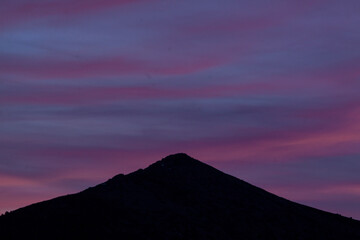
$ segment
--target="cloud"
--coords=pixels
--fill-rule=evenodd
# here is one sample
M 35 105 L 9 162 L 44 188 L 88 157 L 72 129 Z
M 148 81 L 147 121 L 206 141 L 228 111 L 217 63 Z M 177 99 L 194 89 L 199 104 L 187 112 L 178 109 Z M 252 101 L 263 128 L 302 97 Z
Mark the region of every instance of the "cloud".
M 64 1 L 58 0 L 49 1 L 45 0 L 37 0 L 29 2 L 22 0 L 13 1 L 9 0 L 3 0 L 2 3 L 2 8 L 0 20 L 0 27 L 9 27 L 9 25 L 14 24 L 23 23 L 30 20 L 34 20 L 34 18 L 53 17 L 61 16 L 62 17 L 70 17 L 76 15 L 80 15 L 86 13 L 99 11 L 106 9 L 122 6 L 128 4 L 139 2 L 139 0 L 81 0 L 77 1 L 65 0 Z
M 1 64 L 0 73 L 4 75 L 8 74 L 23 75 L 32 78 L 43 78 L 47 79 L 56 78 L 78 78 L 102 76 L 122 75 L 141 74 L 167 75 L 188 74 L 207 69 L 222 64 L 216 59 L 205 59 L 198 61 L 193 59 L 188 62 L 161 63 L 138 60 L 134 60 L 119 58 L 111 59 L 106 59 L 65 61 L 50 60 L 37 61 L 33 59 L 4 59 L 0 60 Z

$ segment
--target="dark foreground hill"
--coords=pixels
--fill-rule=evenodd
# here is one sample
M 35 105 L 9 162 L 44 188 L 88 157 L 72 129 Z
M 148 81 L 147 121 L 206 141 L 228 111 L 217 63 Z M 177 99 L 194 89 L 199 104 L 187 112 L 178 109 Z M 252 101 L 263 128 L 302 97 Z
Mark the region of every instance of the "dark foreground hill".
M 288 240 L 305 239 L 334 239 L 343 240 L 360 239 L 360 222 L 298 204 L 276 196 L 236 178 L 223 173 L 184 154 L 177 154 L 166 157 L 143 170 L 139 170 L 127 175 L 118 175 L 104 183 L 76 194 L 61 197 L 22 208 L 0 217 L 0 239 L 100 239 L 167 239 L 171 240 L 182 239 L 247 239 L 281 239 Z

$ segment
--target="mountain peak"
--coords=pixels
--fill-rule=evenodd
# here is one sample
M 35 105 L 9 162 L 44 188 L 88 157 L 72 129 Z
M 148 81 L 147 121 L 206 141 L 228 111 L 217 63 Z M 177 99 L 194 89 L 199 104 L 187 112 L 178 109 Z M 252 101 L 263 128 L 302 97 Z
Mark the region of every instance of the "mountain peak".
M 176 153 L 174 154 L 169 155 L 164 158 L 163 159 L 163 160 L 168 159 L 168 160 L 171 159 L 183 158 L 194 159 L 187 154 L 185 153 Z
M 185 153 L 177 153 L 168 156 L 159 161 L 156 162 L 152 164 L 147 168 L 144 170 L 153 170 L 155 169 L 163 171 L 164 170 L 180 170 L 178 171 L 187 170 L 197 170 L 210 168 L 214 169 L 212 167 L 202 162 L 191 157 Z
M 177 153 L 168 156 L 164 158 L 160 161 L 162 164 L 179 165 L 189 164 L 193 164 L 200 161 L 196 160 L 185 153 Z

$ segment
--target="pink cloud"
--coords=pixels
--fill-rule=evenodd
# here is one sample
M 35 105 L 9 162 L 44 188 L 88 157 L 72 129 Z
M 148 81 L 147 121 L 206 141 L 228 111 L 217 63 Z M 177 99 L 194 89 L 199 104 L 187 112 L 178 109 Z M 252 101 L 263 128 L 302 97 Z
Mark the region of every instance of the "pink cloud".
M 337 114 L 337 110 L 332 108 L 328 109 L 328 112 L 323 111 L 321 116 L 315 115 L 315 119 L 321 119 L 321 123 L 328 119 L 327 124 L 322 126 L 316 125 L 310 127 L 305 127 L 286 128 L 278 130 L 274 129 L 262 130 L 260 135 L 251 136 L 240 139 L 236 137 L 215 139 L 210 141 L 201 141 L 188 146 L 188 151 L 194 153 L 200 159 L 216 162 L 220 161 L 236 161 L 243 164 L 255 162 L 269 162 L 294 161 L 316 157 L 339 156 L 351 154 L 359 154 L 360 136 L 360 110 L 358 105 L 349 104 L 348 108 L 342 109 L 346 106 L 339 106 L 341 113 Z M 311 115 L 306 114 L 308 120 L 311 119 Z M 337 116 L 332 119 L 329 116 Z
M 143 74 L 168 75 L 180 75 L 194 73 L 224 64 L 223 60 L 211 58 L 198 60 L 193 58 L 190 60 L 185 59 L 181 61 L 176 61 L 170 60 L 166 62 L 153 61 L 135 60 L 127 59 L 119 57 L 114 58 L 109 58 L 84 60 L 80 59 L 65 61 L 50 59 L 39 60 L 33 59 L 0 59 L 0 74 L 13 74 L 26 76 L 32 78 L 42 79 L 55 78 L 80 78 L 85 77 L 108 76 L 120 75 Z
M 0 176 L 0 188 L 3 187 L 10 187 L 27 186 L 32 185 L 34 181 L 22 177 L 14 176 L 7 174 L 1 173 Z
M 124 99 L 176 99 L 199 98 L 221 97 L 228 96 L 243 96 L 257 94 L 274 94 L 290 90 L 280 85 L 275 85 L 267 83 L 243 83 L 245 84 L 223 85 L 218 85 L 199 87 L 185 88 L 163 87 L 110 87 L 65 87 L 45 86 L 43 85 L 35 87 L 30 86 L 24 91 L 14 91 L 0 96 L 0 103 L 7 104 L 42 104 L 46 105 L 53 104 L 62 104 L 66 105 L 79 104 L 85 104 L 107 101 L 114 101 Z
M 280 196 L 286 196 L 292 200 L 299 202 L 308 201 L 321 200 L 325 200 L 331 198 L 335 198 L 341 196 L 351 195 L 360 197 L 360 183 L 345 183 L 317 184 L 315 181 L 311 186 L 305 185 L 300 184 L 295 186 L 291 185 L 292 186 L 287 186 L 283 184 L 282 186 L 267 186 L 266 189 Z

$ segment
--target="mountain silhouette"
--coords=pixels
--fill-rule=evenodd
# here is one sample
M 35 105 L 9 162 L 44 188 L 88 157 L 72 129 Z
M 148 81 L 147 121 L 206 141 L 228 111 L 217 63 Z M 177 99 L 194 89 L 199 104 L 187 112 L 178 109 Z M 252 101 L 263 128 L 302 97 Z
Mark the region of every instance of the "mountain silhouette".
M 181 153 L 169 156 L 145 168 L 126 175 L 120 174 L 103 183 L 76 194 L 69 195 L 38 203 L 16 210 L 0 217 L 0 239 L 35 239 L 39 240 L 46 239 L 166 239 L 172 240 L 181 239 L 247 239 L 269 239 L 300 240 L 317 239 L 360 240 L 360 222 L 355 220 L 319 210 L 289 201 L 224 173 L 185 154 Z

